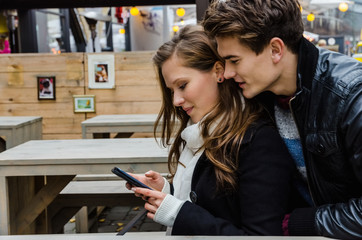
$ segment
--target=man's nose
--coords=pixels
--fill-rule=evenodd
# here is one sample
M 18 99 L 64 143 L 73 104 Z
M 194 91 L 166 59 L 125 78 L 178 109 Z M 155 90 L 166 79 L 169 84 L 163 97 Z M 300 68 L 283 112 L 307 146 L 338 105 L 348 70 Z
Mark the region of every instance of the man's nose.
M 236 73 L 235 72 L 233 68 L 228 65 L 230 64 L 225 64 L 224 77 L 225 79 L 229 79 L 234 78 Z

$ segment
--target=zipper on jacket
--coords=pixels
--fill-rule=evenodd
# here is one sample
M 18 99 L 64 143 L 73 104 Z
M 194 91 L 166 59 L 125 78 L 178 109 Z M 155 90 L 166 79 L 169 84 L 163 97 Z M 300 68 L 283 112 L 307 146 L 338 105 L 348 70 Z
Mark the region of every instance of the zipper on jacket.
M 303 154 L 305 155 L 304 152 L 306 152 L 304 145 L 303 147 L 302 135 L 301 135 L 299 130 L 298 123 L 296 120 L 291 104 L 291 102 L 297 97 L 295 96 L 299 94 L 298 93 L 292 97 L 289 101 L 289 108 L 291 112 L 293 119 L 297 127 L 297 130 L 300 138 L 303 151 Z M 312 203 L 313 201 L 314 206 L 316 206 L 316 203 L 314 199 L 313 194 L 310 187 L 309 177 L 308 170 L 309 167 L 308 166 L 306 157 L 304 156 L 303 157 L 306 169 L 306 177 L 308 189 L 311 197 Z

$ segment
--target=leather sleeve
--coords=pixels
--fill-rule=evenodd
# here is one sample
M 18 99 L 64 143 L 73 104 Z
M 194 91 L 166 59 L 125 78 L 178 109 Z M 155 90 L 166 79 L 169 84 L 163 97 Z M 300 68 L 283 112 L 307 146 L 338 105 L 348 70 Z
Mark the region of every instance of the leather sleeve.
M 314 208 L 296 209 L 291 213 L 288 227 L 290 235 L 319 235 L 333 238 L 355 240 L 362 239 L 362 195 L 348 201 L 335 204 L 327 204 Z M 343 137 L 345 152 L 347 152 L 346 160 L 348 160 L 354 171 L 349 174 L 353 174 L 358 182 L 355 186 L 362 186 L 362 80 L 355 77 L 350 83 L 348 96 L 345 99 L 344 110 L 341 114 L 341 134 Z M 361 76 L 361 71 L 359 71 L 357 75 Z M 362 192 L 361 189 L 354 189 L 357 191 Z
M 330 237 L 343 239 L 358 240 L 362 239 L 362 197 L 358 199 L 352 199 L 346 203 L 341 203 L 330 205 L 324 205 L 318 208 L 316 215 L 316 222 L 317 228 L 320 233 L 320 235 Z
M 352 199 L 347 202 L 331 205 L 326 205 L 319 207 L 316 213 L 316 226 L 321 236 L 331 237 L 345 239 L 362 239 L 362 196 L 359 198 Z M 342 132 L 345 133 L 344 137 L 346 152 L 348 152 L 348 161 L 350 162 L 354 172 L 353 172 L 362 187 L 362 82 L 361 77 L 359 77 L 350 82 L 352 91 L 351 89 L 345 105 L 346 106 L 342 121 Z

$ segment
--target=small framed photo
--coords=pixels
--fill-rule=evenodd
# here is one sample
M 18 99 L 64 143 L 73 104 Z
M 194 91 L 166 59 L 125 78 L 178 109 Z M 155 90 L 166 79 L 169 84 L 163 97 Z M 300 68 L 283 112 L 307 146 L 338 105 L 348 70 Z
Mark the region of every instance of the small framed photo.
M 88 87 L 91 89 L 111 89 L 115 88 L 115 77 L 114 54 L 88 54 Z
M 73 101 L 74 111 L 75 113 L 80 112 L 80 113 L 87 112 L 95 112 L 95 95 L 73 95 Z
M 55 84 L 56 86 L 55 76 L 38 76 L 37 79 L 38 100 L 55 100 L 56 96 L 55 91 Z

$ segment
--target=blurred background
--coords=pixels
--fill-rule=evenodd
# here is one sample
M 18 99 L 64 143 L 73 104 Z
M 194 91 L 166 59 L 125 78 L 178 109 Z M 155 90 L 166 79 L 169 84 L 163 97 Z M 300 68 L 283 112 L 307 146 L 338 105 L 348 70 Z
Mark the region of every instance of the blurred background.
M 210 1 L 207 0 L 149 1 L 86 1 L 56 0 L 52 1 L 36 0 L 26 2 L 19 0 L 6 1 L 0 0 L 0 53 L 51 53 L 58 54 L 64 52 L 112 52 L 154 50 L 164 42 L 170 39 L 175 32 L 185 24 L 197 24 Z M 347 1 L 337 0 L 300 0 L 305 28 L 305 35 L 311 42 L 338 52 L 352 56 L 356 51 L 362 36 L 362 0 Z

